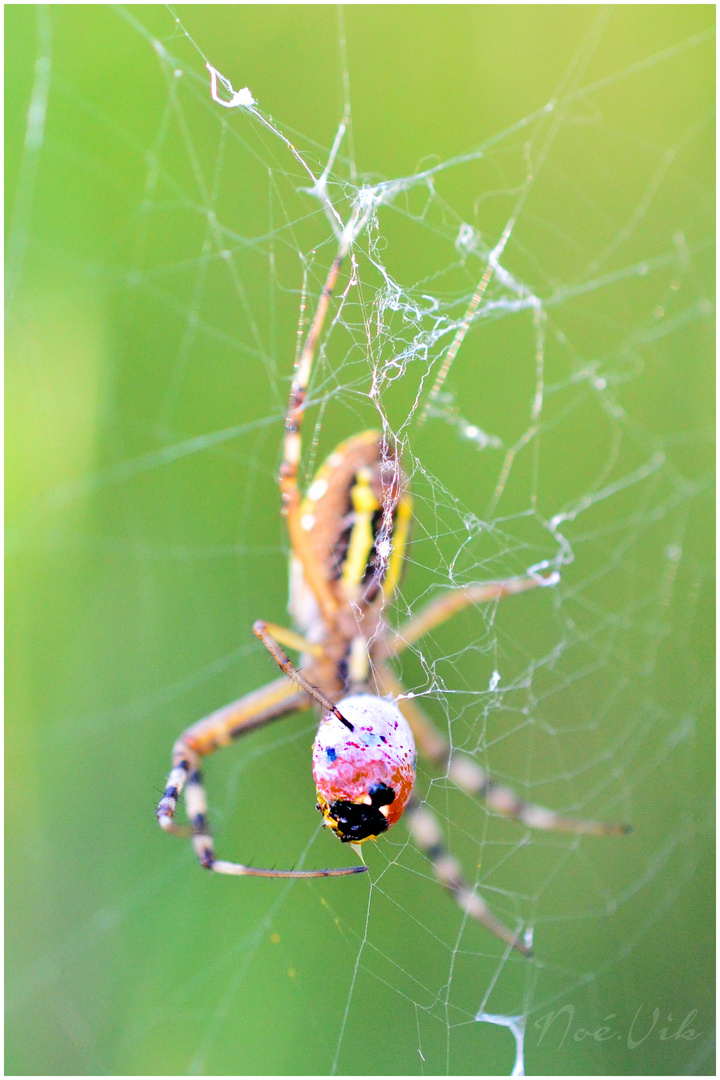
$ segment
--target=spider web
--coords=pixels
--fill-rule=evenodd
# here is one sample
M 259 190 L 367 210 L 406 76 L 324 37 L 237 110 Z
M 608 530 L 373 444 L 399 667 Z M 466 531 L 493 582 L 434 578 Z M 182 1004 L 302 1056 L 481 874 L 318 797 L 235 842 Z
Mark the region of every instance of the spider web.
M 9 170 L 16 187 L 8 234 L 8 380 L 11 674 L 8 989 L 10 1070 L 22 1073 L 704 1073 L 713 1071 L 711 936 L 712 729 L 711 374 L 713 218 L 710 8 L 425 8 L 149 8 L 12 10 L 17 56 L 9 59 Z M 541 571 L 556 585 L 464 612 L 407 650 L 396 673 L 452 745 L 530 800 L 576 816 L 634 824 L 622 840 L 532 833 L 465 798 L 439 770 L 421 761 L 417 791 L 438 816 L 451 851 L 496 914 L 534 942 L 527 962 L 462 915 L 400 825 L 365 853 L 371 872 L 363 878 L 304 882 L 218 880 L 197 872 L 188 846 L 159 835 L 152 814 L 176 734 L 198 717 L 276 676 L 248 629 L 257 616 L 286 623 L 286 546 L 275 481 L 290 374 L 337 246 L 337 229 L 361 205 L 369 215 L 340 279 L 316 358 L 304 425 L 303 483 L 342 438 L 381 425 L 400 443 L 416 506 L 412 551 L 389 621 L 396 626 L 448 587 Z M 316 822 L 309 762 L 313 725 L 305 714 L 268 727 L 208 762 L 206 780 L 219 855 L 258 865 L 339 866 L 348 855 Z M 227 110 L 210 99 L 207 61 L 249 94 Z

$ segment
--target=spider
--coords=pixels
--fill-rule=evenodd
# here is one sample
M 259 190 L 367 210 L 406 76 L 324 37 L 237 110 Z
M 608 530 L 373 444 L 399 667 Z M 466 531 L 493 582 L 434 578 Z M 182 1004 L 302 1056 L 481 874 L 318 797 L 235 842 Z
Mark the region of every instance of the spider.
M 418 639 L 462 609 L 556 582 L 537 573 L 449 590 L 394 632 L 385 620 L 385 610 L 397 586 L 408 544 L 412 502 L 396 446 L 382 434 L 368 430 L 340 444 L 319 469 L 303 500 L 298 487 L 302 420 L 315 352 L 343 260 L 363 223 L 357 211 L 344 229 L 295 370 L 285 420 L 284 453 L 279 473 L 282 507 L 290 538 L 290 610 L 297 632 L 258 620 L 252 627 L 284 675 L 188 727 L 174 745 L 170 776 L 155 814 L 164 831 L 190 837 L 201 866 L 216 873 L 281 878 L 316 878 L 363 873 L 367 866 L 311 870 L 263 869 L 217 859 L 209 829 L 206 799 L 199 769 L 200 759 L 250 731 L 296 711 L 315 707 L 321 717 L 313 748 L 313 771 L 322 821 L 344 842 L 357 845 L 390 829 L 405 812 L 414 840 L 430 861 L 436 878 L 455 898 L 463 911 L 522 954 L 530 956 L 529 946 L 499 920 L 465 878 L 456 859 L 448 852 L 436 816 L 412 794 L 415 771 L 415 747 L 469 795 L 483 798 L 490 809 L 533 828 L 600 835 L 625 833 L 629 827 L 566 817 L 521 799 L 509 788 L 494 781 L 472 758 L 454 751 L 416 704 L 407 698 L 389 663 Z M 178 798 L 184 793 L 190 828 L 177 825 L 174 820 Z M 300 652 L 300 669 L 296 668 L 280 646 Z

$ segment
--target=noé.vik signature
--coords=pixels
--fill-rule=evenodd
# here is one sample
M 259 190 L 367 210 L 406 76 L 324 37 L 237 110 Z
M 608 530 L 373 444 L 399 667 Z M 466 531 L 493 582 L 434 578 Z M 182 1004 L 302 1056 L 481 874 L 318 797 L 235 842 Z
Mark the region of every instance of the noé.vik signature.
M 623 1023 L 614 1012 L 605 1016 L 600 1025 L 593 1027 L 575 1026 L 575 1007 L 571 1004 L 567 1004 L 553 1012 L 549 1012 L 535 1021 L 534 1026 L 539 1032 L 538 1045 L 547 1037 L 555 1036 L 559 1038 L 557 1049 L 561 1048 L 568 1037 L 577 1043 L 589 1040 L 597 1042 L 614 1041 L 625 1041 L 629 1050 L 635 1049 L 652 1036 L 660 1041 L 693 1041 L 703 1033 L 691 1026 L 697 1015 L 697 1009 L 690 1010 L 682 1019 L 674 1019 L 672 1014 L 668 1013 L 662 1026 L 658 1028 L 661 1016 L 660 1008 L 654 1008 L 651 1013 L 649 1007 L 641 1005 L 628 1023 Z

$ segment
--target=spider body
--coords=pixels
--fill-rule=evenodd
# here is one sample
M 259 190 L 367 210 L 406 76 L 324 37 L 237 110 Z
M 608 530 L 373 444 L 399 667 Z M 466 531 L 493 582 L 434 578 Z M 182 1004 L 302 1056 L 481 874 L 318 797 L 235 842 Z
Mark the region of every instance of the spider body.
M 290 542 L 290 610 L 297 632 L 259 620 L 252 628 L 285 675 L 205 717 L 185 731 L 174 744 L 172 769 L 157 809 L 157 821 L 165 831 L 190 837 L 202 867 L 223 874 L 294 878 L 349 875 L 366 871 L 365 865 L 319 870 L 269 870 L 217 859 L 209 829 L 206 799 L 199 766 L 202 758 L 252 730 L 296 711 L 316 707 L 322 716 L 313 748 L 313 771 L 322 820 L 343 842 L 357 844 L 386 832 L 405 813 L 414 840 L 429 859 L 439 882 L 453 895 L 462 910 L 521 953 L 529 956 L 530 948 L 492 913 L 446 848 L 440 825 L 430 809 L 411 794 L 415 776 L 415 749 L 471 798 L 483 798 L 490 810 L 533 828 L 602 835 L 626 832 L 628 827 L 566 817 L 523 800 L 509 788 L 493 781 L 474 759 L 454 751 L 400 684 L 391 667 L 395 656 L 463 608 L 557 583 L 556 573 L 543 577 L 532 568 L 523 575 L 492 582 L 480 582 L 441 593 L 405 624 L 391 631 L 385 615 L 396 589 L 408 543 L 411 501 L 396 447 L 377 431 L 366 431 L 340 444 L 318 471 L 303 500 L 298 487 L 302 422 L 315 351 L 343 259 L 370 212 L 355 211 L 339 235 L 339 249 L 324 286 L 294 374 L 285 421 L 285 436 L 279 483 Z M 177 803 L 183 793 L 191 828 L 175 824 Z M 300 652 L 300 670 L 284 654 L 282 645 Z
M 415 746 L 408 723 L 393 703 L 380 699 L 373 677 L 378 654 L 386 635 L 382 609 L 396 587 L 407 546 L 411 501 L 397 453 L 377 431 L 367 431 L 340 444 L 318 470 L 301 505 L 301 526 L 329 585 L 336 607 L 333 619 L 324 618 L 304 575 L 301 559 L 291 554 L 290 614 L 309 642 L 322 646 L 317 656 L 304 656 L 302 666 L 309 680 L 333 701 L 352 729 L 329 711 L 322 717 L 313 748 L 313 773 L 317 790 L 317 804 L 325 823 L 345 842 L 358 843 L 384 832 L 401 818 L 415 779 Z

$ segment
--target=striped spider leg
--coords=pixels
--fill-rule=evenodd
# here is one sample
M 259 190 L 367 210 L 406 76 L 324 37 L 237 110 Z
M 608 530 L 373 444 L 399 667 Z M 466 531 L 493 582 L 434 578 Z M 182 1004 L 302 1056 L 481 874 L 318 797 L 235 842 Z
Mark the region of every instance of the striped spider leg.
M 376 682 L 381 691 L 392 695 L 408 721 L 421 754 L 435 765 L 445 769 L 447 777 L 468 795 L 483 799 L 488 807 L 497 814 L 509 817 L 533 829 L 602 836 L 627 834 L 631 826 L 563 816 L 550 809 L 525 801 L 506 785 L 497 783 L 469 756 L 452 750 L 446 738 L 440 734 L 414 700 L 406 698 L 404 688 L 383 659 L 379 662 L 376 672 Z M 436 878 L 455 898 L 461 909 L 498 937 L 527 957 L 533 955 L 520 937 L 501 922 L 465 878 L 458 862 L 448 851 L 438 820 L 430 808 L 414 796 L 408 802 L 406 813 L 412 839 L 429 859 Z M 525 577 L 477 584 L 448 591 L 429 603 L 396 632 L 385 639 L 385 657 L 391 659 L 465 607 L 481 603 L 494 601 L 541 586 L 553 586 L 558 580 L 556 573 L 544 578 L 536 574 Z
M 173 766 L 157 810 L 158 823 L 166 831 L 184 837 L 191 836 L 196 854 L 202 867 L 219 873 L 244 876 L 313 878 L 344 875 L 363 872 L 364 866 L 306 871 L 263 869 L 216 859 L 207 816 L 207 802 L 199 768 L 200 759 L 210 753 L 230 744 L 233 740 L 274 720 L 310 707 L 312 700 L 303 688 L 283 677 L 215 712 L 188 728 L 177 741 L 173 749 Z M 190 827 L 179 826 L 173 821 L 178 800 L 183 790 Z
M 424 754 L 436 763 L 447 767 L 449 778 L 468 794 L 482 797 L 490 808 L 499 814 L 510 817 L 532 828 L 578 834 L 609 835 L 623 835 L 631 831 L 630 825 L 612 824 L 561 816 L 554 811 L 523 801 L 506 785 L 497 784 L 468 756 L 451 752 L 445 740 L 432 728 L 432 739 L 428 732 L 429 721 L 421 722 L 416 715 L 411 726 Z M 545 578 L 535 574 L 525 577 L 477 584 L 450 590 L 428 604 L 393 635 L 387 638 L 387 657 L 395 657 L 434 627 L 439 626 L 465 607 L 497 600 L 541 586 L 553 586 L 558 580 L 555 573 Z M 384 679 L 390 678 L 395 684 L 391 690 L 396 696 L 404 691 L 385 664 L 382 669 Z M 400 706 L 411 706 L 406 699 Z

